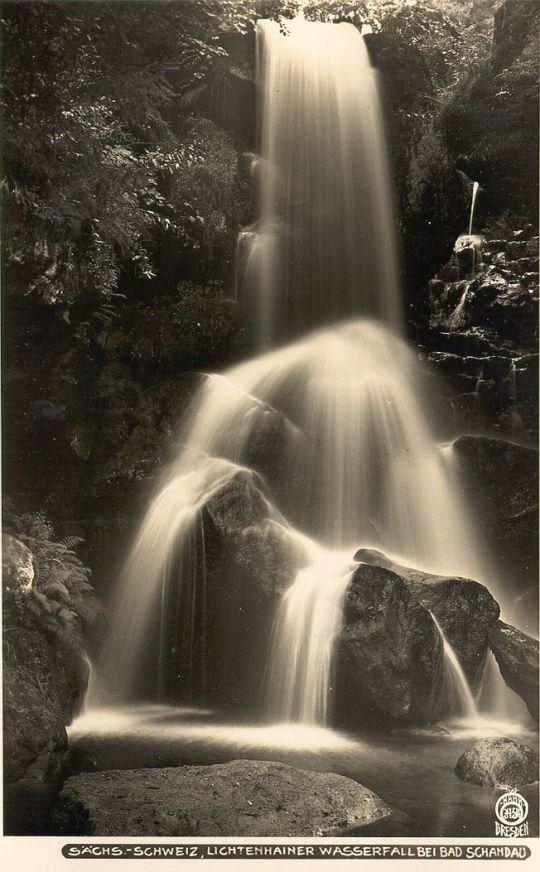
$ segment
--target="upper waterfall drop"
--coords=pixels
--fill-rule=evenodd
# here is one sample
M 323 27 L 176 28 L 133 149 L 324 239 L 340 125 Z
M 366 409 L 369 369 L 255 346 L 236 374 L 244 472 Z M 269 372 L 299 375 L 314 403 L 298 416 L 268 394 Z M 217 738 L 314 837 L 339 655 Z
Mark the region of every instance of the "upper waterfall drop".
M 259 197 L 258 220 L 243 245 L 240 303 L 251 313 L 259 347 L 265 348 L 309 330 L 355 315 L 377 318 L 398 331 L 402 320 L 399 281 L 399 264 L 394 203 L 376 72 L 371 65 L 364 39 L 353 25 L 309 22 L 297 17 L 282 30 L 276 21 L 260 20 L 257 26 L 257 75 L 260 98 L 260 156 L 256 168 Z

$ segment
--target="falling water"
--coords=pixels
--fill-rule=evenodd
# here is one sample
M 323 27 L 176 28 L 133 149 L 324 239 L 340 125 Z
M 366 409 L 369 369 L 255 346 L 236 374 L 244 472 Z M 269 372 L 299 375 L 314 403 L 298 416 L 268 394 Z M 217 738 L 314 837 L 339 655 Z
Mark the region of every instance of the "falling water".
M 468 282 L 463 291 L 459 301 L 455 309 L 449 319 L 449 327 L 450 331 L 459 330 L 464 324 L 464 312 L 469 289 Z
M 172 468 L 167 481 L 153 500 L 139 529 L 134 544 L 119 581 L 115 601 L 112 606 L 113 625 L 99 658 L 98 672 L 92 685 L 90 703 L 133 699 L 138 697 L 137 683 L 144 669 L 146 647 L 157 612 L 158 640 L 147 668 L 150 673 L 153 660 L 158 662 L 155 683 L 158 699 L 163 685 L 164 641 L 169 615 L 164 612 L 168 604 L 164 589 L 170 584 L 175 552 L 180 551 L 180 559 L 175 568 L 175 583 L 180 593 L 191 588 L 193 593 L 180 628 L 175 628 L 184 639 L 193 638 L 195 631 L 192 620 L 197 604 L 194 598 L 199 590 L 200 578 L 194 579 L 193 542 L 196 535 L 200 509 L 240 471 L 239 466 L 218 458 L 203 458 L 197 463 L 186 450 Z M 186 676 L 180 675 L 182 684 Z
M 332 686 L 334 641 L 341 626 L 343 600 L 352 574 L 352 555 L 329 552 L 315 547 L 311 564 L 299 572 L 295 580 L 282 599 L 275 626 L 271 647 L 270 673 L 268 679 L 268 714 L 271 719 L 325 725 L 329 719 L 329 699 Z M 298 616 L 302 614 L 302 625 L 298 626 Z
M 430 612 L 432 618 L 441 637 L 443 645 L 443 678 L 442 693 L 444 713 L 452 718 L 463 717 L 470 721 L 478 721 L 478 711 L 467 680 L 454 649 L 449 642 L 435 616 Z
M 522 699 L 507 685 L 502 676 L 495 657 L 492 651 L 488 649 L 481 682 L 476 697 L 476 703 L 480 715 L 492 719 L 495 723 L 519 725 L 526 724 L 529 720 L 527 709 Z
M 141 695 L 140 673 L 153 675 L 145 697 L 173 700 L 179 686 L 188 697 L 195 682 L 195 659 L 203 659 L 207 592 L 202 515 L 209 502 L 240 476 L 248 476 L 266 509 L 259 533 L 278 525 L 295 554 L 289 585 L 278 610 L 269 650 L 268 695 L 270 718 L 323 723 L 328 716 L 328 701 L 332 678 L 332 644 L 341 622 L 342 604 L 350 576 L 352 555 L 358 547 L 379 548 L 399 563 L 442 574 L 486 578 L 471 517 L 451 463 L 438 446 L 433 421 L 436 404 L 415 355 L 399 336 L 401 321 L 394 212 L 376 77 L 360 34 L 349 24 L 330 25 L 294 20 L 283 34 L 275 22 L 263 21 L 258 24 L 258 71 L 262 100 L 261 158 L 255 163 L 260 194 L 259 221 L 239 239 L 238 302 L 252 316 L 261 348 L 315 327 L 319 330 L 216 376 L 206 376 L 182 423 L 176 455 L 144 517 L 119 583 L 112 627 L 97 668 L 95 699 L 132 700 Z M 462 697 L 470 704 L 466 683 L 452 650 L 445 641 L 445 660 Z M 222 586 L 233 581 L 224 574 Z
M 247 260 L 249 275 L 242 282 L 256 327 L 260 346 L 268 346 L 278 339 L 358 313 L 378 317 L 394 328 L 401 323 L 398 261 L 392 191 L 376 72 L 371 65 L 364 41 L 355 26 L 307 22 L 300 18 L 287 23 L 284 30 L 274 21 L 257 22 L 257 69 L 262 104 L 261 121 L 261 160 L 259 164 L 259 218 Z
M 469 223 L 468 234 L 470 236 L 472 235 L 474 214 L 475 207 L 477 195 L 479 187 L 479 183 L 475 181 L 473 183 L 471 205 L 470 219 Z

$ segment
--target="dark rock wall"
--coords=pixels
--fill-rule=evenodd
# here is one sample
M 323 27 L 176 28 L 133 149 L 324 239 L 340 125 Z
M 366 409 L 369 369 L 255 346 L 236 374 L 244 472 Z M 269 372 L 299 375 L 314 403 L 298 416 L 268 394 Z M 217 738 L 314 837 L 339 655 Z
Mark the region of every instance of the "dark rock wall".
M 535 444 L 537 431 L 538 344 L 538 239 L 530 225 L 514 231 L 509 226 L 487 227 L 481 238 L 481 262 L 473 269 L 462 268 L 455 253 L 428 286 L 429 328 L 424 335 L 428 349 L 428 359 L 453 388 L 456 414 L 462 428 L 489 431 L 521 441 Z
M 84 634 L 98 620 L 99 608 L 89 584 L 87 571 L 65 544 L 48 539 L 49 530 L 39 517 L 17 519 L 21 538 L 6 533 L 3 538 L 3 685 L 5 808 L 5 831 L 11 834 L 38 834 L 46 829 L 48 812 L 63 779 L 63 760 L 67 747 L 66 727 L 81 708 L 89 676 L 89 666 L 85 655 Z

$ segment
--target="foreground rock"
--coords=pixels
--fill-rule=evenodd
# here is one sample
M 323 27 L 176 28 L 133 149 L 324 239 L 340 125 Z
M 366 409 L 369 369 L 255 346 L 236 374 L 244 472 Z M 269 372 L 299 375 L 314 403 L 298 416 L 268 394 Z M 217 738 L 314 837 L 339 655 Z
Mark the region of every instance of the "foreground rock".
M 538 780 L 538 755 L 529 747 L 504 737 L 497 737 L 478 741 L 459 758 L 455 768 L 455 772 L 461 780 L 484 786 L 499 788 L 516 788 Z
M 490 632 L 489 641 L 490 646 L 494 653 L 502 675 L 508 685 L 521 696 L 533 718 L 538 721 L 539 707 L 539 642 L 513 627 L 498 621 Z
M 84 622 L 98 609 L 83 566 L 64 544 L 51 541 L 45 520 L 40 516 L 24 516 L 18 536 L 5 535 L 3 555 L 3 733 L 6 810 L 5 831 L 11 835 L 37 835 L 44 831 L 49 809 L 61 783 L 64 755 L 67 749 L 66 725 L 70 723 L 83 698 L 88 678 L 88 666 L 83 654 L 81 634 Z
M 462 667 L 471 685 L 475 688 L 480 680 L 487 649 L 489 633 L 499 615 L 499 606 L 484 585 L 469 579 L 438 576 L 408 568 L 394 563 L 380 552 L 361 549 L 354 558 L 372 565 L 384 566 L 400 578 L 414 600 L 435 615 L 447 639 L 454 649 Z
M 347 829 L 360 827 L 390 816 L 391 810 L 373 793 L 354 781 L 339 775 L 301 770 L 279 763 L 239 760 L 224 764 L 198 767 L 190 766 L 160 769 L 121 770 L 79 775 L 67 779 L 57 805 L 55 817 L 57 829 L 63 835 L 133 836 L 300 836 L 335 835 Z
M 348 720 L 365 721 L 366 716 L 383 717 L 415 723 L 425 723 L 436 718 L 440 687 L 440 674 L 442 666 L 442 646 L 439 634 L 429 613 L 411 594 L 404 580 L 388 569 L 380 566 L 361 565 L 356 571 L 346 594 L 344 613 L 344 627 L 337 640 L 337 708 L 340 716 Z

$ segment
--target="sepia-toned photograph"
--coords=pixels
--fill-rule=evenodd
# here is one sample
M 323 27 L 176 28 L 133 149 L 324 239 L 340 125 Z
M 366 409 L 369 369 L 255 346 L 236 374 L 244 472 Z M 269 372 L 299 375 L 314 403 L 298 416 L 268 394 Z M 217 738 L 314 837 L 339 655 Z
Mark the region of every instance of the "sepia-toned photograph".
M 80 837 L 147 840 L 208 848 L 216 838 L 261 846 L 307 839 L 311 845 L 365 846 L 382 860 L 387 840 L 445 840 L 456 846 L 489 840 L 472 859 L 524 859 L 526 839 L 538 838 L 538 119 L 540 2 L 532 0 L 5 0 L 2 4 L 2 443 L 3 835 L 58 837 L 76 853 Z

